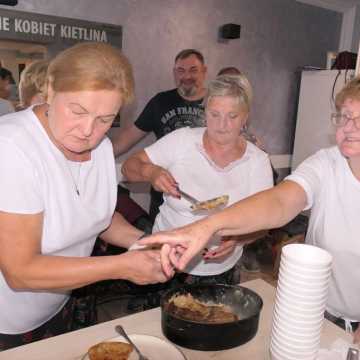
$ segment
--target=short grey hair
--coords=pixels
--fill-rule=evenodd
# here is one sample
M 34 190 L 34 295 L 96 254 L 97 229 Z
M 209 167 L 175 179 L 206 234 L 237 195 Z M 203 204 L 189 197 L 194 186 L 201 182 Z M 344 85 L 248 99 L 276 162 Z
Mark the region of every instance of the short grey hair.
M 240 73 L 239 75 L 224 75 L 218 76 L 213 80 L 209 82 L 207 94 L 204 99 L 204 106 L 206 107 L 211 98 L 217 96 L 227 96 L 232 97 L 238 100 L 239 105 L 244 105 L 249 113 L 250 109 L 253 96 L 252 86 L 247 78 L 244 74 Z

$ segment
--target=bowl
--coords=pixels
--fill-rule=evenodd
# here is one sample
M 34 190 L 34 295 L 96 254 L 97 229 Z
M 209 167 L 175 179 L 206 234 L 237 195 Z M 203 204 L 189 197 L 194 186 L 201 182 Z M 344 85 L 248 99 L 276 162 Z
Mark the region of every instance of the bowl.
M 283 247 L 281 256 L 288 260 L 292 263 L 301 266 L 305 266 L 311 269 L 318 269 L 325 268 L 331 265 L 332 261 L 332 257 L 330 253 L 323 249 L 319 247 L 311 245 L 305 244 L 290 244 Z

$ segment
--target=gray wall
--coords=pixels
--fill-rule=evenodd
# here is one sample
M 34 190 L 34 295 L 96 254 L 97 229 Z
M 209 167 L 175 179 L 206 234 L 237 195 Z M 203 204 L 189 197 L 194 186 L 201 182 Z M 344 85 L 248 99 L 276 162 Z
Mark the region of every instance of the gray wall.
M 123 49 L 133 64 L 137 88 L 137 100 L 123 112 L 122 119 L 133 121 L 150 97 L 160 90 L 171 88 L 173 84 L 171 71 L 174 57 L 179 50 L 192 47 L 202 50 L 207 60 L 209 77 L 213 77 L 220 67 L 234 65 L 246 72 L 255 89 L 255 101 L 251 117 L 253 131 L 262 138 L 270 154 L 287 154 L 291 152 L 295 122 L 298 79 L 296 72 L 299 66 L 308 65 L 325 67 L 326 63 L 326 51 L 338 48 L 341 23 L 341 14 L 290 0 L 104 0 L 100 1 L 84 0 L 19 0 L 19 4 L 12 9 L 114 24 L 123 26 Z M 241 24 L 241 39 L 220 43 L 217 38 L 218 29 L 222 24 L 231 22 Z

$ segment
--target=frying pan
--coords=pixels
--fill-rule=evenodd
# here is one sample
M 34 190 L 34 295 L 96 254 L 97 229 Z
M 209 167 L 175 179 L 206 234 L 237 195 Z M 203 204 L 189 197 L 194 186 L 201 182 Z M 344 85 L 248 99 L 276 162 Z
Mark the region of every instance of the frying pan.
M 245 287 L 215 284 L 217 285 L 187 285 L 170 290 L 165 293 L 161 300 L 161 320 L 162 330 L 164 334 L 168 339 L 176 344 L 190 349 L 210 351 L 227 349 L 241 345 L 252 339 L 256 334 L 258 327 L 259 317 L 263 304 L 261 297 L 253 291 Z M 238 316 L 238 320 L 224 323 L 204 323 L 181 318 L 173 314 L 169 305 L 169 301 L 173 295 L 190 294 L 196 299 L 202 302 L 216 304 L 223 304 L 229 306 L 234 313 Z

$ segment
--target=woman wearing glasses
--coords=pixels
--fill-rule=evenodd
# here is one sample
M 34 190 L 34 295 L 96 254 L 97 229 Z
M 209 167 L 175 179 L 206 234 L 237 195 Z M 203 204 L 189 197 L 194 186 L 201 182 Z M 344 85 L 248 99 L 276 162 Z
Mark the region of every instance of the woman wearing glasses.
M 303 210 L 312 208 L 306 242 L 324 248 L 333 255 L 333 273 L 330 284 L 327 308 L 327 317 L 343 327 L 355 331 L 354 340 L 360 343 L 360 307 L 359 303 L 360 285 L 360 248 L 359 244 L 360 224 L 360 78 L 356 78 L 346 85 L 336 97 L 336 113 L 331 117 L 336 130 L 336 146 L 321 150 L 306 160 L 284 181 L 275 187 L 236 203 L 223 211 L 200 221 L 173 231 L 155 235 L 142 242 L 143 244 L 160 243 L 167 243 L 172 246 L 163 246 L 162 255 L 165 270 L 171 274 L 173 265 L 181 270 L 195 254 L 199 253 L 206 245 L 212 234 L 220 232 L 222 236 L 244 234 L 260 230 L 279 227 L 287 223 Z M 182 250 L 177 255 L 175 248 Z M 216 257 L 214 249 L 213 257 Z

